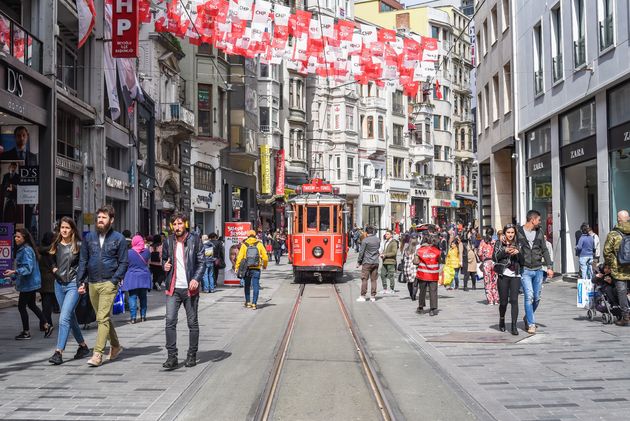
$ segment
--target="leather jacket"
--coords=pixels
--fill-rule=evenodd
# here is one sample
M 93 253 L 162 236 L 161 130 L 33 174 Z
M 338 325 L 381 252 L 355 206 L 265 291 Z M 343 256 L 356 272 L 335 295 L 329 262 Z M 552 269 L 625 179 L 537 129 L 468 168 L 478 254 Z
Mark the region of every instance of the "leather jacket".
M 205 264 L 204 247 L 198 235 L 189 232 L 184 240 L 184 263 L 187 283 L 190 284 L 191 280 L 195 280 L 201 283 L 206 266 Z M 162 253 L 162 266 L 170 259 L 171 266 L 171 270 L 166 273 L 166 280 L 165 282 L 167 295 L 172 295 L 174 291 L 176 282 L 175 283 L 176 266 L 175 247 L 177 242 L 174 235 L 170 235 L 164 243 Z M 193 294 L 198 294 L 199 288 L 197 289 Z
M 64 245 L 59 243 L 56 249 L 56 253 L 52 255 L 54 266 L 58 269 L 54 274 L 57 281 L 58 282 L 63 285 L 67 285 L 71 282 L 78 282 L 77 274 L 79 263 L 79 253 L 72 253 L 72 245 Z
M 495 267 L 499 265 L 505 268 L 512 270 L 516 274 L 520 274 L 521 267 L 524 262 L 524 258 L 522 250 L 517 244 L 512 244 L 519 249 L 519 253 L 513 256 L 507 253 L 507 245 L 500 241 L 496 241 L 494 245 L 494 249 L 492 257 Z

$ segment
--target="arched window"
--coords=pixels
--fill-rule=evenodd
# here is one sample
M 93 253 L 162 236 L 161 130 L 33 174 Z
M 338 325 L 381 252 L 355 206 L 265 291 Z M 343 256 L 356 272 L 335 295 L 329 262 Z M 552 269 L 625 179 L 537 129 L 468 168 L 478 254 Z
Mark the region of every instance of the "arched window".
M 374 138 L 374 127 L 373 116 L 368 116 L 367 119 L 367 137 L 370 138 Z

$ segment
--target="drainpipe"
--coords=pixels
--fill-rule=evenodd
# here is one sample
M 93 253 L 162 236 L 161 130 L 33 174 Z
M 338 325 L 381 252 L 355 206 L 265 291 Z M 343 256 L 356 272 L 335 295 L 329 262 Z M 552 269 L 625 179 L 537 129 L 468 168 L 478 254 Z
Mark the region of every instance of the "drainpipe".
M 516 159 L 515 158 L 516 170 L 516 181 L 513 185 L 517 192 L 516 201 L 516 217 L 518 222 L 524 223 L 526 214 L 526 192 L 527 190 L 525 172 L 525 155 L 526 149 L 524 144 L 525 140 L 520 138 L 519 129 L 519 86 L 516 74 L 514 70 L 517 66 L 517 48 L 516 13 L 513 3 L 510 8 L 511 20 L 512 63 L 510 67 L 512 74 L 513 102 L 512 107 L 513 117 L 514 140 Z

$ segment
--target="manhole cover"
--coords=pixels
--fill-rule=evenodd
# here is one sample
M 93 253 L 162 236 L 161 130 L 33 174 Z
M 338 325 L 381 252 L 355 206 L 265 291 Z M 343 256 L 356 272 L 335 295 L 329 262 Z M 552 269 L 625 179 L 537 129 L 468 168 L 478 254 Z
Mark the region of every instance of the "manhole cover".
M 463 343 L 516 343 L 528 337 L 528 334 L 515 336 L 508 333 L 500 332 L 452 332 L 447 334 L 438 336 L 430 336 L 425 338 L 429 342 L 440 342 Z

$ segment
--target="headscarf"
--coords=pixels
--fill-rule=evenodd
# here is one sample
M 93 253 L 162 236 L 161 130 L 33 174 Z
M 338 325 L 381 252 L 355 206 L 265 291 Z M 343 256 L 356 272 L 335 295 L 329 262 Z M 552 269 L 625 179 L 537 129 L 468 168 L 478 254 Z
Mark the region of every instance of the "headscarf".
M 138 253 L 141 253 L 145 248 L 145 243 L 143 237 L 139 235 L 135 235 L 132 239 L 132 249 Z

